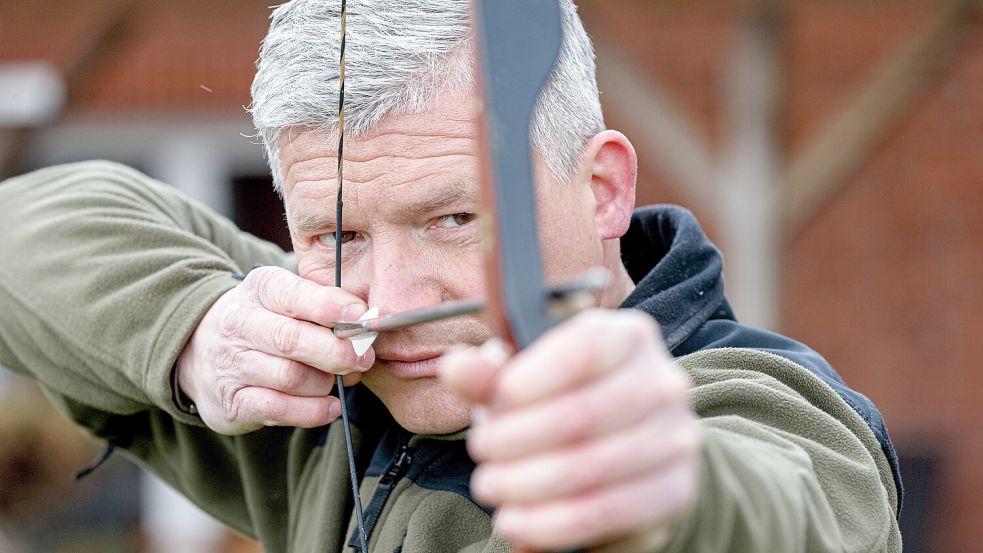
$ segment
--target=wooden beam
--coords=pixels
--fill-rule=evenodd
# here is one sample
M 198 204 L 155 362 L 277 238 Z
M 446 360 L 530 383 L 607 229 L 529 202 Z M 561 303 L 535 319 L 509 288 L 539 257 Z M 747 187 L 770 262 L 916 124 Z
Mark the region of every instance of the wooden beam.
M 781 154 L 778 137 L 782 104 L 783 78 L 780 59 L 783 19 L 780 9 L 767 2 L 759 2 L 749 10 L 739 28 L 739 33 L 728 55 L 721 94 L 726 140 L 721 159 L 715 208 L 722 249 L 725 255 L 728 296 L 741 320 L 759 327 L 778 329 L 779 318 L 781 259 L 781 189 L 779 181 Z
M 638 151 L 639 157 L 664 176 L 667 183 L 690 205 L 709 205 L 712 200 L 712 192 L 715 174 L 712 158 L 706 140 L 691 117 L 679 105 L 666 88 L 647 76 L 647 71 L 638 67 L 638 63 L 627 55 L 617 50 L 607 41 L 598 39 L 596 43 L 598 78 L 607 110 L 615 114 L 624 126 L 623 131 L 627 134 Z
M 786 238 L 794 237 L 845 184 L 848 177 L 866 162 L 891 129 L 913 110 L 916 101 L 926 89 L 937 85 L 936 79 L 973 27 L 974 14 L 983 3 L 979 0 L 955 0 L 944 7 L 926 29 L 877 69 L 821 132 L 789 166 L 783 180 L 786 184 L 784 228 Z

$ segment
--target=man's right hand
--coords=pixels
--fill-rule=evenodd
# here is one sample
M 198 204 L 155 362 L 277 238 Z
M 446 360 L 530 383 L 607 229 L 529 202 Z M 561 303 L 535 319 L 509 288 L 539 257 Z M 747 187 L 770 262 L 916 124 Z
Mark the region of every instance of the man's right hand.
M 374 362 L 376 356 L 371 348 L 361 357 L 356 356 L 349 340 L 337 338 L 325 325 L 331 321 L 356 321 L 367 309 L 362 300 L 336 287 L 323 286 L 276 267 L 262 267 L 252 270 L 240 285 L 224 294 L 205 315 L 180 354 L 175 370 L 180 389 L 195 402 L 199 414 L 207 426 L 221 434 L 234 435 L 249 432 L 265 426 L 317 427 L 335 420 L 340 414 L 340 400 L 329 395 L 335 383 L 335 375 L 345 375 L 345 385 L 353 385 Z

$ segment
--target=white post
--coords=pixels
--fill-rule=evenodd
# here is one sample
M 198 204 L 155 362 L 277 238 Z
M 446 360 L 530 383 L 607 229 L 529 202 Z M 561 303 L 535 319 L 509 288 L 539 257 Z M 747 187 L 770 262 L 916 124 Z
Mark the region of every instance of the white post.
M 195 552 L 208 553 L 216 551 L 225 533 L 223 526 L 151 474 L 144 472 L 141 484 L 142 494 L 141 525 L 147 537 L 149 553 L 174 553 Z M 177 134 L 163 141 L 148 166 L 148 172 L 154 177 L 174 186 L 190 196 L 226 216 L 231 215 L 232 200 L 227 166 L 221 149 L 206 137 L 192 134 Z
M 214 143 L 214 139 L 203 133 L 176 133 L 163 140 L 151 159 L 147 170 L 154 177 L 174 187 L 225 216 L 232 216 L 232 199 L 229 170 L 223 149 Z
M 147 553 L 184 553 L 188 552 L 205 553 L 216 552 L 226 532 L 223 526 L 149 472 L 143 472 L 140 485 L 141 495 L 141 528 L 147 540 L 146 547 Z
M 740 320 L 756 326 L 775 329 L 779 323 L 779 307 L 781 256 L 780 217 L 779 154 L 776 136 L 777 121 L 780 103 L 780 73 L 777 53 L 778 31 L 774 12 L 766 5 L 758 5 L 743 26 L 724 80 L 723 103 L 729 137 L 721 160 L 717 196 L 717 210 L 725 261 L 728 295 Z

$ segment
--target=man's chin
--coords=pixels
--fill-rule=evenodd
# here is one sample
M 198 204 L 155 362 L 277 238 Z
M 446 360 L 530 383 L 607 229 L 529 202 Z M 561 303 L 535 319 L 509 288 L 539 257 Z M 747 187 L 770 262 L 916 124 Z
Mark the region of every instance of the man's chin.
M 374 370 L 365 374 L 362 381 L 384 404 L 399 425 L 415 434 L 447 434 L 459 431 L 470 425 L 470 410 L 468 405 L 442 387 L 436 378 L 421 378 L 409 380 L 397 379 L 391 374 L 373 374 Z

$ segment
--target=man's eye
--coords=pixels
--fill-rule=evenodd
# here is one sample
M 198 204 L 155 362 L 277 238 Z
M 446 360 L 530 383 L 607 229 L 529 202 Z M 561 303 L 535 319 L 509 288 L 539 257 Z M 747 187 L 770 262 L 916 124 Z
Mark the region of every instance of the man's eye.
M 335 246 L 337 242 L 337 232 L 330 232 L 328 233 L 320 234 L 317 238 L 319 242 L 327 246 Z M 344 244 L 354 240 L 357 236 L 357 232 L 353 231 L 342 231 L 341 236 L 341 243 Z
M 472 213 L 456 213 L 458 214 L 449 215 L 442 217 L 438 220 L 437 226 L 444 228 L 451 228 L 463 226 L 469 223 L 475 219 L 476 215 Z

